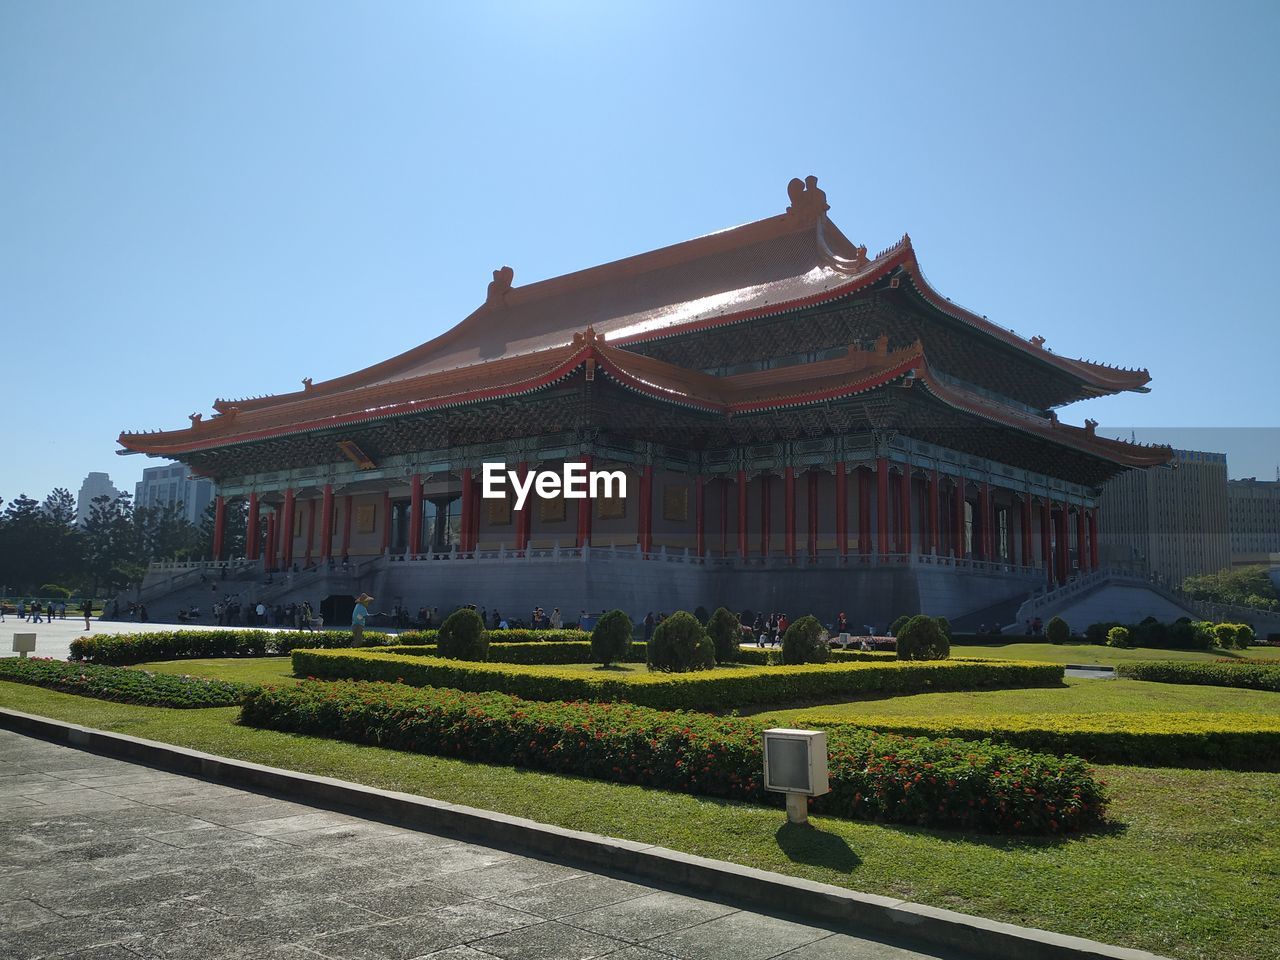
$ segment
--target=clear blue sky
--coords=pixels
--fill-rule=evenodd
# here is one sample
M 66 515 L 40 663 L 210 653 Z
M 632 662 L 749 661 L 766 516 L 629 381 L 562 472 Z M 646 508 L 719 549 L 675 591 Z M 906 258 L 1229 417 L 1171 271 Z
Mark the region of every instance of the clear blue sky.
M 1233 475 L 1274 475 L 1280 437 L 1277 427 L 1280 277 L 1280 3 L 1268 2 L 1026 3 L 568 3 L 80 2 L 0 0 L 0 399 L 5 431 L 0 497 L 77 485 L 88 470 L 107 470 L 127 490 L 150 461 L 113 455 L 120 429 L 180 427 L 217 397 L 287 391 L 391 356 L 448 328 L 482 301 L 492 269 L 509 263 L 522 284 L 782 211 L 790 177 L 817 174 L 843 231 L 876 251 L 909 230 L 932 283 L 949 296 L 1063 354 L 1151 368 L 1153 393 L 1084 402 L 1063 412 L 1072 423 L 1091 415 L 1108 427 L 1200 428 L 1183 445 L 1227 449 Z

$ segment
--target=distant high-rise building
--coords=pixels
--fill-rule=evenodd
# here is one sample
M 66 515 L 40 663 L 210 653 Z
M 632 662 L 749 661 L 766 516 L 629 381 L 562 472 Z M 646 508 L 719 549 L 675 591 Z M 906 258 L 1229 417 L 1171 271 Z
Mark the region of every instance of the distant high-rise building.
M 1274 556 L 1280 556 L 1280 481 L 1259 481 L 1255 477 L 1228 482 L 1228 510 L 1233 564 L 1274 563 Z
M 1225 454 L 1182 450 L 1174 450 L 1174 461 L 1168 466 L 1124 473 L 1105 483 L 1098 507 L 1102 564 L 1141 569 L 1176 587 L 1188 576 L 1216 572 L 1230 567 L 1232 559 L 1231 542 L 1228 530 L 1228 480 Z
M 136 485 L 135 507 L 152 507 L 163 504 L 182 503 L 185 518 L 193 524 L 199 524 L 207 507 L 215 495 L 215 485 L 210 479 L 191 477 L 188 468 L 179 463 L 143 469 L 143 479 Z
M 82 524 L 88 519 L 92 506 L 92 502 L 95 498 L 106 495 L 114 499 L 120 496 L 122 492 L 113 485 L 107 473 L 103 472 L 90 472 L 84 480 L 78 493 L 76 519 L 77 523 Z

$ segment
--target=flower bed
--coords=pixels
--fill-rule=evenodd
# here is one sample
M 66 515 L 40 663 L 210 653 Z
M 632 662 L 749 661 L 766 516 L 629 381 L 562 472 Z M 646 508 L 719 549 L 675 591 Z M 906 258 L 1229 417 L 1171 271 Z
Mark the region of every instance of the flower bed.
M 766 800 L 761 781 L 761 723 L 750 719 L 683 712 L 665 712 L 624 704 L 531 701 L 497 693 L 472 694 L 454 690 L 381 683 L 307 681 L 293 687 L 258 689 L 247 695 L 240 716 L 247 725 L 400 749 L 748 801 Z M 814 801 L 814 812 L 890 822 L 1004 832 L 1052 833 L 1082 830 L 1102 822 L 1106 801 L 1101 786 L 1080 759 L 1051 757 L 993 743 L 934 742 L 841 727 L 829 737 L 831 793 Z
M 835 663 L 792 666 L 726 666 L 690 673 L 611 673 L 602 670 L 598 676 L 554 666 L 470 662 L 369 650 L 295 650 L 292 655 L 295 674 L 308 678 L 377 680 L 473 691 L 499 691 L 533 700 L 621 701 L 663 709 L 692 709 L 724 711 L 751 705 L 842 701 L 866 694 L 895 694 L 1053 685 L 1063 682 L 1063 665 L 1009 661 L 939 661 L 871 663 Z
M 848 727 L 915 736 L 990 739 L 1032 750 L 1080 756 L 1092 762 L 1155 766 L 1175 766 L 1241 770 L 1280 770 L 1280 716 L 1263 714 L 1143 713 L 960 715 L 906 719 L 899 717 L 826 718 L 817 713 L 797 719 L 796 724 L 827 728 Z
M 1275 692 L 1280 692 L 1280 663 L 1265 664 L 1238 662 L 1141 661 L 1121 664 L 1116 667 L 1117 676 L 1133 679 L 1157 682 L 1235 687 Z
M 238 703 L 247 691 L 256 689 L 254 685 L 149 672 L 139 669 L 76 663 L 40 658 L 1 658 L 0 663 L 0 680 L 7 680 L 94 698 L 142 705 L 187 708 L 230 706 Z
M 70 659 L 107 665 L 123 665 L 153 661 L 179 659 L 287 655 L 296 647 L 331 648 L 350 647 L 352 635 L 349 631 L 275 631 L 244 629 L 200 629 L 119 634 L 101 633 L 75 638 L 70 644 Z M 394 636 L 375 632 L 365 632 L 365 645 L 372 646 L 398 642 Z

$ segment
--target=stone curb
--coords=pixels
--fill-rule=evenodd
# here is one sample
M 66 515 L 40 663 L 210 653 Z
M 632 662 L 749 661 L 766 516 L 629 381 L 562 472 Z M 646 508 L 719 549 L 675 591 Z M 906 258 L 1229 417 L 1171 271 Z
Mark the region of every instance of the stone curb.
M 691 855 L 652 845 L 561 828 L 485 810 L 237 760 L 0 708 L 0 727 L 108 755 L 239 786 L 262 789 L 306 803 L 339 806 L 430 832 L 441 832 L 671 885 L 771 912 L 782 912 L 809 922 L 970 953 L 985 960 L 1168 960 L 1156 954 L 986 919 Z

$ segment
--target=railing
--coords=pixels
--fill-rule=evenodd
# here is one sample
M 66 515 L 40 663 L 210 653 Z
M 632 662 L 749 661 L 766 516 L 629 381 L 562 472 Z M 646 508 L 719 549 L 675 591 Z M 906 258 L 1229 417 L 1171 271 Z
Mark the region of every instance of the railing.
M 1000 561 L 989 561 L 919 553 L 870 554 L 852 553 L 842 555 L 834 550 L 824 550 L 815 555 L 799 550 L 793 558 L 780 553 L 742 558 L 734 554 L 727 556 L 708 554 L 699 555 L 692 548 L 661 545 L 646 552 L 639 546 L 567 546 L 556 542 L 549 546 L 532 546 L 522 551 L 505 547 L 464 551 L 455 546 L 447 551 L 432 551 L 417 555 L 389 556 L 387 562 L 416 564 L 434 562 L 461 561 L 500 563 L 549 562 L 570 562 L 592 560 L 642 561 L 753 568 L 826 567 L 841 568 L 946 567 L 977 572 L 1009 574 L 1024 577 L 1041 577 L 1039 568 Z

